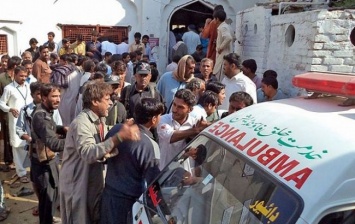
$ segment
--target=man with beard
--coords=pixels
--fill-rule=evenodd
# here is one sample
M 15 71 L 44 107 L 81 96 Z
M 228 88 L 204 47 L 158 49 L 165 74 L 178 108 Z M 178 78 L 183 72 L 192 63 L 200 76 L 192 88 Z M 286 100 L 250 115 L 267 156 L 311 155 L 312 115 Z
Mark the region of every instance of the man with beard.
M 107 128 L 105 124 L 105 117 L 108 116 L 109 109 L 112 105 L 111 97 L 112 89 L 109 83 L 94 81 L 87 84 L 83 93 L 83 109 L 73 121 L 70 126 L 68 131 L 63 154 L 60 176 L 60 199 L 62 223 L 67 224 L 75 223 L 92 224 L 100 223 L 100 212 L 101 194 L 103 189 L 104 179 L 103 171 L 104 165 L 99 161 L 104 161 L 113 156 L 119 156 L 120 147 L 116 147 L 123 141 L 128 140 L 138 141 L 140 138 L 140 133 L 137 126 L 130 123 L 123 124 L 120 130 L 104 141 Z
M 134 117 L 134 109 L 136 105 L 140 103 L 142 98 L 155 98 L 159 102 L 163 102 L 163 98 L 157 90 L 153 86 L 149 85 L 151 78 L 151 69 L 149 64 L 142 62 L 138 62 L 135 73 L 135 78 L 136 82 L 132 85 L 128 85 L 122 90 L 121 97 L 121 101 L 124 105 L 127 111 L 127 117 L 130 118 Z
M 39 50 L 40 56 L 34 63 L 32 72 L 35 77 L 38 81 L 38 82 L 45 83 L 49 83 L 50 81 L 51 70 L 47 62 L 48 62 L 50 58 L 50 54 L 47 45 L 43 45 L 39 47 Z
M 54 152 L 58 152 L 63 151 L 65 140 L 64 138 L 67 130 L 64 126 L 57 126 L 53 118 L 53 111 L 59 107 L 60 99 L 60 87 L 54 84 L 44 84 L 40 89 L 42 103 L 38 105 L 32 114 L 31 132 L 33 150 L 30 150 L 31 158 L 31 180 L 35 186 L 39 194 L 38 196 L 39 204 L 38 208 L 40 224 L 51 223 L 53 222 L 53 216 L 58 205 L 58 198 L 59 176 L 58 161 L 55 157 Z M 41 147 L 41 142 L 45 147 Z M 30 141 L 31 139 L 27 139 L 25 140 Z M 47 151 L 46 148 L 51 151 Z
M 157 88 L 164 98 L 166 107 L 168 113 L 170 111 L 175 93 L 180 89 L 185 88 L 186 84 L 194 78 L 194 71 L 196 62 L 191 55 L 185 55 L 179 60 L 177 69 L 171 72 L 165 72 L 159 80 L 157 84 Z
M 208 124 L 202 119 L 197 119 L 189 115 L 196 103 L 196 97 L 190 90 L 186 89 L 181 89 L 176 92 L 172 105 L 172 113 L 166 114 L 162 116 L 160 122 L 157 127 L 157 130 L 159 138 L 159 145 L 161 154 L 159 167 L 162 169 L 183 149 L 190 139 L 200 133 Z
M 120 93 L 120 79 L 119 81 L 120 76 L 115 76 L 111 75 L 110 77 L 105 76 L 104 81 L 107 83 L 111 85 L 113 91 L 111 95 L 111 100 L 113 103 L 113 105 L 109 111 L 109 113 L 107 117 L 106 118 L 106 125 L 110 128 L 119 123 L 124 123 L 126 120 L 127 116 L 127 112 L 123 104 L 119 101 L 119 97 L 118 96 Z
M 16 132 L 19 137 L 23 140 L 25 140 L 27 144 L 27 148 L 31 147 L 32 141 L 31 132 L 31 128 L 32 114 L 36 107 L 36 105 L 40 104 L 42 100 L 41 99 L 41 88 L 42 84 L 38 82 L 34 82 L 30 84 L 31 95 L 33 99 L 33 101 L 31 104 L 27 105 L 21 109 L 16 125 Z M 62 125 L 62 120 L 60 116 L 59 112 L 57 109 L 53 111 L 53 119 L 57 125 Z M 38 188 L 37 186 L 33 179 L 32 180 L 32 186 L 38 200 L 39 196 Z M 38 207 L 36 207 L 32 210 L 32 214 L 38 216 Z M 39 160 L 36 158 L 31 157 L 32 162 L 31 163 L 33 166 Z M 32 171 L 33 169 L 29 170 Z
M 241 66 L 240 56 L 234 53 L 230 53 L 224 57 L 224 64 L 223 69 L 225 75 L 221 83 L 225 85 L 225 94 L 228 100 L 231 95 L 235 92 L 243 91 L 249 94 L 252 98 L 255 105 L 257 103 L 256 90 L 256 86 L 254 82 L 249 78 L 243 74 L 241 70 Z M 224 100 L 218 109 L 228 110 L 228 106 L 229 102 Z

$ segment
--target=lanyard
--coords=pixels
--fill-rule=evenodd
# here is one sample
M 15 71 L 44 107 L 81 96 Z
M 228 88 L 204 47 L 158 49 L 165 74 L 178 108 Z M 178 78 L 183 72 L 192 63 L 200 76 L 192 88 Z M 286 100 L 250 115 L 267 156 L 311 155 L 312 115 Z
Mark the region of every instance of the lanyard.
M 26 92 L 25 97 L 20 90 L 18 88 L 22 86 L 18 85 L 19 86 L 15 87 L 15 84 L 13 81 L 13 85 L 17 90 L 20 94 L 24 100 L 25 104 L 26 105 L 27 105 L 26 101 L 27 95 L 28 94 L 27 89 L 25 85 L 24 83 L 24 86 L 26 90 Z

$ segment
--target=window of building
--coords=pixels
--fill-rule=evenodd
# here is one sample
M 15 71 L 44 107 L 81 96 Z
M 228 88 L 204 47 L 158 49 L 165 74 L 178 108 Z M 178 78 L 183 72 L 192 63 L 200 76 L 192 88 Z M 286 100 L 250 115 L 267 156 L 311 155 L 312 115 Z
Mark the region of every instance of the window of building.
M 8 44 L 7 35 L 0 35 L 0 55 L 7 54 L 8 52 Z
M 71 43 L 75 42 L 77 34 L 82 34 L 84 39 L 84 41 L 90 41 L 91 39 L 91 35 L 93 30 L 97 30 L 100 34 L 101 37 L 107 37 L 111 39 L 115 44 L 119 44 L 123 38 L 128 36 L 128 27 L 118 26 L 105 26 L 95 25 L 97 26 L 90 25 L 86 25 L 58 24 L 58 26 L 62 28 L 62 34 L 63 38 L 69 38 Z

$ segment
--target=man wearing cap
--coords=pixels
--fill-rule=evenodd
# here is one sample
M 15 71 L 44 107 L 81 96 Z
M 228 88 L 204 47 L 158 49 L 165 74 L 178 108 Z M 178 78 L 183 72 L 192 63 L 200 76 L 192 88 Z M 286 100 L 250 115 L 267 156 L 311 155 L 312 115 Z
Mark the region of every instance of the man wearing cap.
M 123 123 L 125 122 L 127 117 L 127 113 L 125 108 L 123 104 L 119 101 L 118 95 L 120 94 L 120 76 L 106 76 L 105 78 L 105 82 L 111 85 L 113 91 L 111 95 L 111 100 L 113 103 L 112 107 L 109 110 L 108 116 L 106 118 L 106 126 L 107 124 L 110 130 L 114 125 L 115 125 L 119 123 Z
M 190 55 L 194 53 L 197 45 L 201 44 L 199 35 L 196 32 L 195 25 L 191 24 L 188 27 L 188 32 L 185 32 L 182 37 L 183 42 L 187 45 L 188 50 L 188 54 L 190 54 Z
M 144 62 L 138 62 L 135 68 L 135 78 L 136 82 L 132 85 L 125 87 L 122 91 L 120 100 L 124 105 L 127 111 L 127 117 L 130 118 L 134 117 L 134 109 L 137 104 L 141 102 L 141 99 L 146 98 L 155 98 L 160 102 L 164 103 L 163 98 L 156 88 L 149 85 L 151 77 L 151 69 L 149 64 Z

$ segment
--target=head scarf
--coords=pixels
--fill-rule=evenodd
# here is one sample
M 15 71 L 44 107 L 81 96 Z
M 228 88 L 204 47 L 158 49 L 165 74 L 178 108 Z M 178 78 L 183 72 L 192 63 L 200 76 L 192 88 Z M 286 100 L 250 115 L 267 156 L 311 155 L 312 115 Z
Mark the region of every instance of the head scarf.
M 187 82 L 191 81 L 194 77 L 193 73 L 187 80 L 184 76 L 185 76 L 185 73 L 187 61 L 189 59 L 193 61 L 194 61 L 193 57 L 190 55 L 185 55 L 179 60 L 177 69 L 175 71 L 174 69 L 173 75 L 176 80 L 180 82 Z

